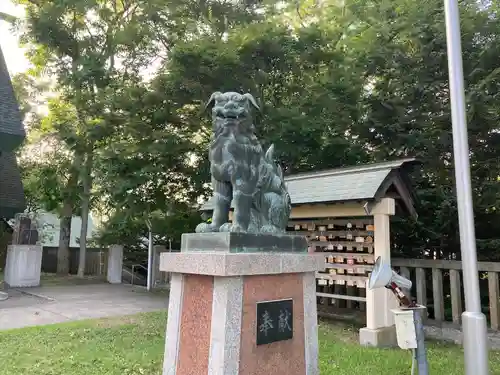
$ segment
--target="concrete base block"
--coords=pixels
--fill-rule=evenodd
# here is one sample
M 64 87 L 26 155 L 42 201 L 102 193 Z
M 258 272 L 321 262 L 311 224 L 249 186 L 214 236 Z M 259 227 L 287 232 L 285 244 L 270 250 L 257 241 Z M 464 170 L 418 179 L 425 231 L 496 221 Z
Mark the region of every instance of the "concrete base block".
M 6 264 L 4 274 L 4 281 L 11 287 L 35 287 L 40 285 L 41 266 L 43 250 L 41 245 L 8 245 Z
M 107 281 L 112 284 L 118 284 L 122 283 L 123 258 L 123 246 L 119 245 L 113 245 L 109 247 L 108 258 Z
M 383 347 L 397 347 L 397 337 L 396 332 L 395 325 L 388 327 L 384 327 L 376 329 L 370 329 L 366 327 L 360 329 L 359 335 L 360 345 L 364 346 Z

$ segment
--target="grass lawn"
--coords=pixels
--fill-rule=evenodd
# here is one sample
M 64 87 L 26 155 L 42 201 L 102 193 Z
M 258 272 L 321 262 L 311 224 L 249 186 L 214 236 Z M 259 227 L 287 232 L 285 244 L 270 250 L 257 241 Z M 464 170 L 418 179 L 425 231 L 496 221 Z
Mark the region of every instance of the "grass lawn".
M 160 375 L 164 347 L 165 313 L 149 313 L 134 316 L 78 322 L 41 327 L 36 327 L 0 332 L 0 375 L 86 375 L 90 374 L 103 375 Z M 332 324 L 321 322 L 319 331 L 320 347 L 320 367 L 322 375 L 369 375 L 390 374 L 397 375 L 410 374 L 411 360 L 411 353 L 397 349 L 384 350 L 360 347 L 357 343 L 357 329 L 345 324 Z M 464 374 L 462 350 L 458 346 L 435 343 L 428 343 L 428 354 L 431 374 Z M 491 352 L 490 374 L 500 374 L 500 352 Z

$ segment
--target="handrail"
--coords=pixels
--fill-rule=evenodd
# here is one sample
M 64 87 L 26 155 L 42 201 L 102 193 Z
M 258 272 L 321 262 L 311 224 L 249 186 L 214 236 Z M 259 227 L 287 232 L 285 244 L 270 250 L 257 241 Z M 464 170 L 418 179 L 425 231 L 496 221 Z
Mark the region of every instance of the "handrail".
M 147 273 L 148 269 L 148 268 L 140 264 L 134 264 L 131 266 L 132 274 L 131 281 L 131 285 L 134 285 L 135 273 L 135 268 L 138 267 L 143 269 L 146 270 Z
M 141 264 L 134 264 L 131 266 L 133 270 L 135 267 L 139 267 L 147 271 L 148 270 L 147 267 L 146 267 Z

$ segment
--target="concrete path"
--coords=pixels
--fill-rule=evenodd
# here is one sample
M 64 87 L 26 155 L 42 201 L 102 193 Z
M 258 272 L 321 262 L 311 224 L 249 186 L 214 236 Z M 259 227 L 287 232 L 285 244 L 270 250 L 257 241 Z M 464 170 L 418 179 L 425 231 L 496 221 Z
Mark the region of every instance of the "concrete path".
M 158 311 L 168 307 L 167 293 L 149 293 L 142 288 L 124 285 L 96 284 L 94 285 L 64 286 L 57 286 L 9 290 L 9 299 L 0 303 L 0 330 L 9 329 L 87 319 L 116 316 L 130 315 L 143 312 Z

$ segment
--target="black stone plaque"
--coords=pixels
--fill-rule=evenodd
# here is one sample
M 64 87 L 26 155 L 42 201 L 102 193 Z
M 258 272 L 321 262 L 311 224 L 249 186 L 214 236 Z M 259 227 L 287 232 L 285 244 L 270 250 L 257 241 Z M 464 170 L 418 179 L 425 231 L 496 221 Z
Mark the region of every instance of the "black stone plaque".
M 285 300 L 267 301 L 257 303 L 257 324 L 256 345 L 262 345 L 280 341 L 288 340 L 293 338 L 293 299 L 283 299 Z

